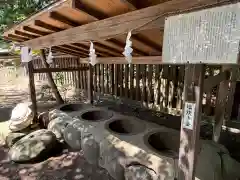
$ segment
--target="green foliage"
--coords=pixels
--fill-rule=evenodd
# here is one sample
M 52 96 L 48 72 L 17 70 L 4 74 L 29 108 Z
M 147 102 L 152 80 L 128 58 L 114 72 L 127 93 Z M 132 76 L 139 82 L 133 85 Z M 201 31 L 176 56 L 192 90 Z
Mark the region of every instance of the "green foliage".
M 0 2 L 0 33 L 2 34 L 5 28 L 8 27 L 12 26 L 12 25 L 17 23 L 23 20 L 28 16 L 43 8 L 54 1 L 55 0 L 6 0 Z M 4 40 L 1 37 L 0 42 L 0 48 L 4 48 L 8 47 L 8 43 L 7 45 Z

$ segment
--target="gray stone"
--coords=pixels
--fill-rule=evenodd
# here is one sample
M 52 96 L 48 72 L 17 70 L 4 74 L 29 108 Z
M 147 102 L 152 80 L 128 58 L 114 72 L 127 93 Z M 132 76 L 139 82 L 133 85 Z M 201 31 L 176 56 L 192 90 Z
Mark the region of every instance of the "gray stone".
M 132 165 L 130 166 L 125 168 L 125 180 L 156 180 L 157 178 L 157 177 L 156 173 L 152 170 L 144 166 L 140 165 Z
M 11 148 L 9 152 L 10 159 L 15 162 L 26 162 L 38 160 L 42 160 L 44 158 L 48 156 L 55 147 L 57 143 L 56 136 L 50 131 L 43 129 L 42 129 L 31 133 L 27 135 L 14 144 Z
M 63 134 L 64 138 L 64 140 L 72 149 L 79 150 L 81 149 L 81 135 L 83 128 L 83 126 L 82 121 L 81 121 L 77 119 L 78 120 L 75 120 L 66 127 Z
M 123 153 L 117 149 L 106 140 L 100 142 L 100 152 L 99 165 L 102 167 L 106 169 L 111 176 L 112 177 L 117 180 L 124 180 L 124 169 L 122 165 L 120 164 L 119 159 L 120 158 L 125 157 L 124 153 Z
M 82 132 L 81 137 L 82 135 L 81 143 L 82 149 L 84 153 L 84 156 L 88 163 L 95 165 L 99 165 L 98 164 L 100 149 L 99 144 L 95 139 L 93 135 L 88 131 L 89 129 L 85 127 Z
M 38 119 L 38 120 L 40 127 L 44 128 L 48 128 L 47 127 L 50 121 L 49 116 L 49 112 L 43 112 L 39 114 Z
M 55 135 L 56 135 L 57 139 L 62 140 L 63 138 L 63 133 L 65 129 L 67 126 L 68 125 L 73 122 L 73 118 L 72 118 L 69 116 L 65 116 L 63 117 L 58 117 L 52 120 L 48 125 L 48 130 L 52 131 Z
M 6 144 L 8 147 L 12 147 L 15 143 L 26 135 L 26 133 L 9 133 L 6 138 Z
M 50 121 L 59 117 L 69 117 L 66 113 L 57 109 L 55 109 L 49 112 L 49 119 Z

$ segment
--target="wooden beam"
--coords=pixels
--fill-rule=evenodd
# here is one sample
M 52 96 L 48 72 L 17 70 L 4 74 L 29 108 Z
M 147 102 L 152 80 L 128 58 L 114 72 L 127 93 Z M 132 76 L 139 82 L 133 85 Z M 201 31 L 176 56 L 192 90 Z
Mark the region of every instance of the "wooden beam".
M 15 35 L 11 34 L 8 34 L 8 37 L 11 38 L 21 41 L 26 41 L 30 39 L 28 38 L 27 38 Z
M 93 12 L 91 10 L 92 10 L 91 8 L 87 8 L 86 10 L 85 6 L 78 0 L 76 0 L 72 3 L 75 5 L 73 5 L 76 9 L 76 5 L 79 8 L 81 8 L 81 10 L 85 9 L 85 13 L 89 12 Z M 110 17 L 104 14 L 99 14 L 99 12 L 94 11 L 94 12 L 95 13 L 90 15 L 93 16 L 97 19 L 95 20 L 100 20 L 105 19 Z M 153 44 L 155 45 L 153 47 L 156 51 L 156 44 L 152 42 L 151 43 L 151 44 L 148 43 L 149 41 L 148 39 L 148 42 L 140 40 L 138 37 L 134 38 L 136 37 L 132 36 L 132 40 L 133 38 L 134 40 L 139 41 L 144 44 L 148 46 L 152 46 L 150 45 Z M 122 2 L 126 4 L 130 7 L 130 10 L 134 10 L 138 9 L 132 4 L 134 3 L 129 1 L 131 0 L 123 0 Z M 142 52 L 144 51 L 139 50 L 136 48 L 134 48 L 134 51 L 141 55 L 147 55 L 149 54 Z M 114 43 L 120 45 L 118 44 L 120 43 L 121 45 L 121 49 L 122 48 L 125 46 L 122 42 L 121 44 L 119 41 L 118 42 Z M 108 43 L 109 40 L 104 41 Z M 114 42 L 112 42 L 113 45 Z M 57 20 L 56 18 L 55 20 Z M 115 41 L 117 41 L 116 39 Z M 112 47 L 111 45 L 110 47 Z M 114 56 L 116 56 L 115 54 Z M 117 56 L 119 56 L 118 54 Z M 160 51 L 161 53 L 161 50 Z
M 144 36 L 145 35 L 134 34 L 132 37 L 132 39 L 140 42 L 141 43 L 142 43 L 147 46 L 150 47 L 161 54 L 162 50 L 162 47 L 155 43 L 156 42 L 151 41 Z
M 133 57 L 132 60 L 132 64 L 162 64 L 162 56 L 144 56 L 140 57 Z M 99 57 L 97 58 L 98 64 L 128 64 L 128 63 L 125 58 L 126 57 Z M 89 62 L 89 58 L 81 58 L 80 61 L 83 62 Z
M 22 40 L 20 40 L 15 38 L 3 36 L 3 39 L 8 41 L 19 42 L 19 43 L 24 41 Z
M 35 20 L 34 23 L 35 26 L 37 26 L 53 31 L 60 31 L 64 30 L 64 29 L 57 27 L 54 26 L 50 24 L 48 24 L 40 20 Z
M 35 48 L 41 48 L 77 42 L 95 40 L 95 41 L 113 38 L 114 37 L 128 32 L 134 29 L 133 34 L 135 34 L 143 30 L 152 29 L 163 29 L 166 16 L 170 14 L 177 14 L 182 13 L 186 11 L 186 9 L 197 10 L 204 8 L 211 7 L 216 4 L 216 0 L 200 0 L 196 1 L 182 0 L 171 0 L 158 5 L 134 11 L 121 15 L 112 17 L 107 19 L 101 20 L 77 27 L 65 30 L 32 40 L 24 42 L 24 44 L 30 47 Z M 222 2 L 218 4 L 225 4 L 230 2 Z
M 184 106 L 181 125 L 180 141 L 179 158 L 179 177 L 176 179 L 183 180 L 195 180 L 195 173 L 197 158 L 197 156 L 200 150 L 199 138 L 201 117 L 202 113 L 202 107 L 203 85 L 203 81 L 205 73 L 205 69 L 204 65 L 200 64 L 201 65 L 186 65 L 185 71 L 184 90 Z
M 50 12 L 49 16 L 51 16 L 49 17 L 57 21 L 68 25 L 72 27 L 79 26 L 80 24 L 69 19 L 56 12 Z M 96 54 L 100 55 L 101 56 L 111 56 L 114 54 L 106 52 L 106 49 L 105 52 L 101 51 L 99 51 L 99 48 L 96 48 L 97 52 L 96 50 Z M 74 43 L 73 45 L 78 48 L 79 48 L 78 46 L 82 47 L 79 49 L 81 49 L 88 52 L 89 47 L 86 47 L 86 46 L 79 43 Z M 74 48 L 73 49 L 74 51 Z
M 77 22 L 75 22 L 64 16 L 57 12 L 53 11 L 49 13 L 49 17 L 53 19 L 61 22 L 70 26 L 74 26 L 73 27 L 81 25 Z
M 42 31 L 39 30 L 28 26 L 23 26 L 23 30 L 26 31 L 36 34 L 43 36 L 50 34 L 50 33 Z
M 72 7 L 75 9 L 85 13 L 86 14 L 87 14 L 96 20 L 99 20 L 97 19 L 99 18 L 103 19 L 107 18 L 107 15 L 103 13 L 92 8 L 90 8 L 82 3 L 80 0 L 72 0 Z M 98 18 L 96 18 L 97 16 Z
M 53 49 L 51 50 L 54 50 L 59 51 L 64 53 L 69 54 L 80 57 L 84 58 L 85 56 L 79 54 L 74 52 L 70 52 L 67 50 L 60 47 L 55 46 L 51 48 Z
M 66 68 L 42 68 L 36 69 L 35 68 L 34 73 L 42 73 L 57 72 L 65 72 L 80 71 L 85 71 L 89 70 L 89 67 L 70 67 Z
M 30 96 L 32 104 L 32 107 L 31 107 L 33 114 L 33 121 L 36 122 L 37 118 L 37 106 L 36 93 L 34 81 L 34 70 L 33 66 L 32 61 L 28 62 L 27 64 L 29 79 L 29 86 Z
M 217 75 L 208 77 L 208 78 L 204 80 L 204 86 L 203 90 L 204 92 L 208 92 L 212 90 L 212 89 L 218 85 L 223 81 L 229 79 L 230 75 L 230 73 L 227 69 L 226 71 L 222 72 Z
M 137 10 L 136 5 L 133 3 L 136 3 L 131 0 L 122 0 L 121 2 L 125 3 L 129 8 L 131 11 Z
M 76 48 L 69 45 L 60 45 L 62 46 L 58 46 L 64 49 L 71 51 L 69 52 L 74 52 L 79 54 L 82 55 L 88 56 L 88 53 L 84 52 L 83 52 L 79 49 Z
M 41 36 L 34 35 L 20 31 L 16 30 L 13 32 L 17 35 L 19 35 L 27 38 L 32 39 L 40 37 Z

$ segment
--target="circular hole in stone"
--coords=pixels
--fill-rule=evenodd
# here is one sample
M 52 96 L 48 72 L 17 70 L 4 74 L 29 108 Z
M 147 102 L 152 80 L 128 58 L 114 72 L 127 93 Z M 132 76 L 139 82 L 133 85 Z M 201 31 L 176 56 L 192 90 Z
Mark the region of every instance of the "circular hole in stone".
M 78 111 L 84 108 L 82 107 L 85 105 L 79 104 L 68 104 L 63 106 L 59 109 L 62 111 L 67 112 Z
M 113 115 L 112 113 L 106 111 L 100 110 L 91 110 L 93 111 L 89 111 L 82 114 L 81 117 L 84 120 L 93 121 L 97 121 L 110 119 Z
M 113 132 L 120 134 L 136 134 L 144 131 L 145 128 L 144 123 L 140 123 L 136 121 L 134 121 L 130 119 L 118 119 L 113 121 L 108 124 L 108 128 Z
M 167 154 L 173 156 L 178 156 L 180 140 L 180 137 L 175 134 L 174 134 L 170 132 L 157 132 L 150 134 L 147 139 L 148 146 L 149 146 L 155 150 L 156 151 L 160 153 Z

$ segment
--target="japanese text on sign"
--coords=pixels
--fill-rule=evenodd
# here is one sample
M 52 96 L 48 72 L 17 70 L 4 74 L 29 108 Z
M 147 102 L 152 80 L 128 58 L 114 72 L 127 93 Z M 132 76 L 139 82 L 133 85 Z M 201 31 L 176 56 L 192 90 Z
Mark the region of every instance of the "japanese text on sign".
M 196 105 L 195 103 L 185 102 L 184 112 L 183 123 L 183 128 L 185 128 L 193 130 L 194 117 L 195 111 L 195 105 Z

